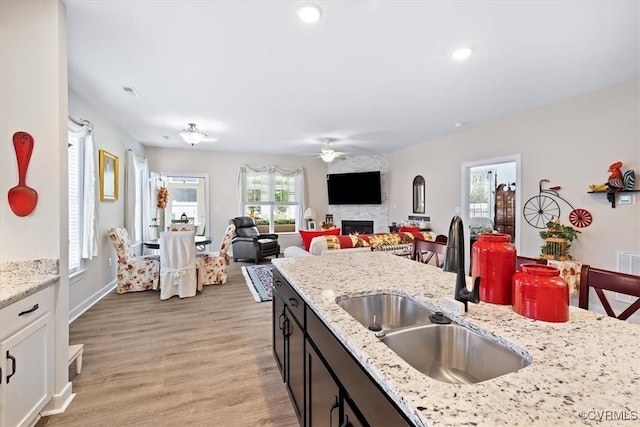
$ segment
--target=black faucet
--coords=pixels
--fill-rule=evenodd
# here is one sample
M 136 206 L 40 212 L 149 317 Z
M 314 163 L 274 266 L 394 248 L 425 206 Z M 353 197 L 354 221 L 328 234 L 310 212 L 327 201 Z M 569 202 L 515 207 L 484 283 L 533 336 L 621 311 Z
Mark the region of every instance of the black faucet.
M 467 302 L 479 303 L 480 299 L 479 295 L 480 283 L 480 277 L 476 277 L 472 290 L 468 290 L 466 284 L 465 263 L 464 240 L 463 220 L 458 216 L 454 216 L 450 225 L 447 246 L 446 256 L 444 261 L 443 270 L 457 273 L 455 288 L 455 292 L 454 296 L 456 300 L 464 303 L 466 313 L 468 310 Z

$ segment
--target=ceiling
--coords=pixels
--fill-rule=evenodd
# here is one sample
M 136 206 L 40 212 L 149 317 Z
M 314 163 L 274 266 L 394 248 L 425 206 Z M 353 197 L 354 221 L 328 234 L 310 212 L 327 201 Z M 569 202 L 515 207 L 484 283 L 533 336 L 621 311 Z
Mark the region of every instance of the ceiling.
M 333 148 L 355 154 L 386 153 L 470 128 L 639 77 L 639 8 L 638 1 L 315 1 L 324 11 L 319 23 L 307 24 L 297 19 L 295 1 L 136 1 L 66 0 L 68 23 L 69 86 L 145 146 L 221 151 L 281 154 L 308 154 L 320 152 L 322 138 L 338 138 Z M 177 134 L 192 122 L 210 137 L 194 147 L 185 143 Z M 450 54 L 462 45 L 471 47 L 474 53 L 465 61 L 454 61 Z M 140 97 L 128 95 L 122 86 L 134 87 Z

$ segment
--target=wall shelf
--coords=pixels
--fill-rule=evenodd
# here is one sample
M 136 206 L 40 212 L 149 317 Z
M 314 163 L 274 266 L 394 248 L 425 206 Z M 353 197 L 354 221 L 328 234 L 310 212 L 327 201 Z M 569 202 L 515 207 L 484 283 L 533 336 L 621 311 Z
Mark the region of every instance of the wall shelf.
M 607 190 L 605 191 L 590 191 L 587 193 L 592 194 L 606 194 L 607 196 L 607 200 L 611 203 L 611 207 L 614 208 L 616 207 L 616 196 L 617 194 L 628 193 L 635 193 L 640 192 L 640 190 L 627 190 L 613 191 Z

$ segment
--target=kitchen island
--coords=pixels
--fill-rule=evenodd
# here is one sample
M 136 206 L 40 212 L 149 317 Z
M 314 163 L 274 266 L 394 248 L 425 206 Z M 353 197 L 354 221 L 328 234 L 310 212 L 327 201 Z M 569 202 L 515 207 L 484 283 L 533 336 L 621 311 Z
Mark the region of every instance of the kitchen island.
M 474 384 L 452 384 L 438 381 L 416 370 L 397 355 L 336 303 L 336 298 L 377 294 L 387 292 L 408 296 L 429 308 L 438 310 L 442 297 L 453 297 L 455 275 L 434 267 L 382 252 L 362 253 L 296 258 L 274 259 L 273 263 L 283 278 L 290 283 L 303 300 L 395 405 L 415 425 L 590 425 L 628 420 L 633 424 L 640 421 L 640 326 L 570 306 L 570 320 L 565 323 L 552 323 L 532 320 L 516 314 L 510 307 L 483 303 L 469 305 L 469 312 L 463 316 L 449 316 L 456 322 L 501 343 L 517 352 L 531 357 L 533 363 L 519 371 Z

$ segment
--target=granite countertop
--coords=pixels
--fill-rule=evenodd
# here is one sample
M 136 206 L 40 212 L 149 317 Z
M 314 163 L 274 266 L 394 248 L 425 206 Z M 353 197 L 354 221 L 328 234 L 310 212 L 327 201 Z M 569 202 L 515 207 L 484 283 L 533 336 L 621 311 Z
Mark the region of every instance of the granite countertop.
M 55 283 L 60 278 L 59 271 L 59 260 L 46 259 L 27 261 L 7 262 L 0 264 L 0 309 L 40 290 Z
M 279 259 L 272 260 L 275 266 L 371 375 L 416 425 L 458 426 L 463 425 L 590 425 L 640 419 L 640 326 L 570 306 L 570 321 L 563 323 L 537 321 L 518 315 L 510 307 L 485 303 L 469 304 L 469 312 L 462 316 L 451 315 L 453 320 L 497 340 L 506 340 L 505 344 L 518 352 L 526 351 L 532 358 L 532 364 L 516 372 L 474 384 L 466 385 L 444 383 L 422 374 L 399 357 L 368 330 L 336 304 L 336 297 L 368 295 L 388 291 L 410 296 L 431 308 L 438 308 L 443 297 L 453 297 L 455 275 L 435 267 L 381 252 L 373 252 Z

